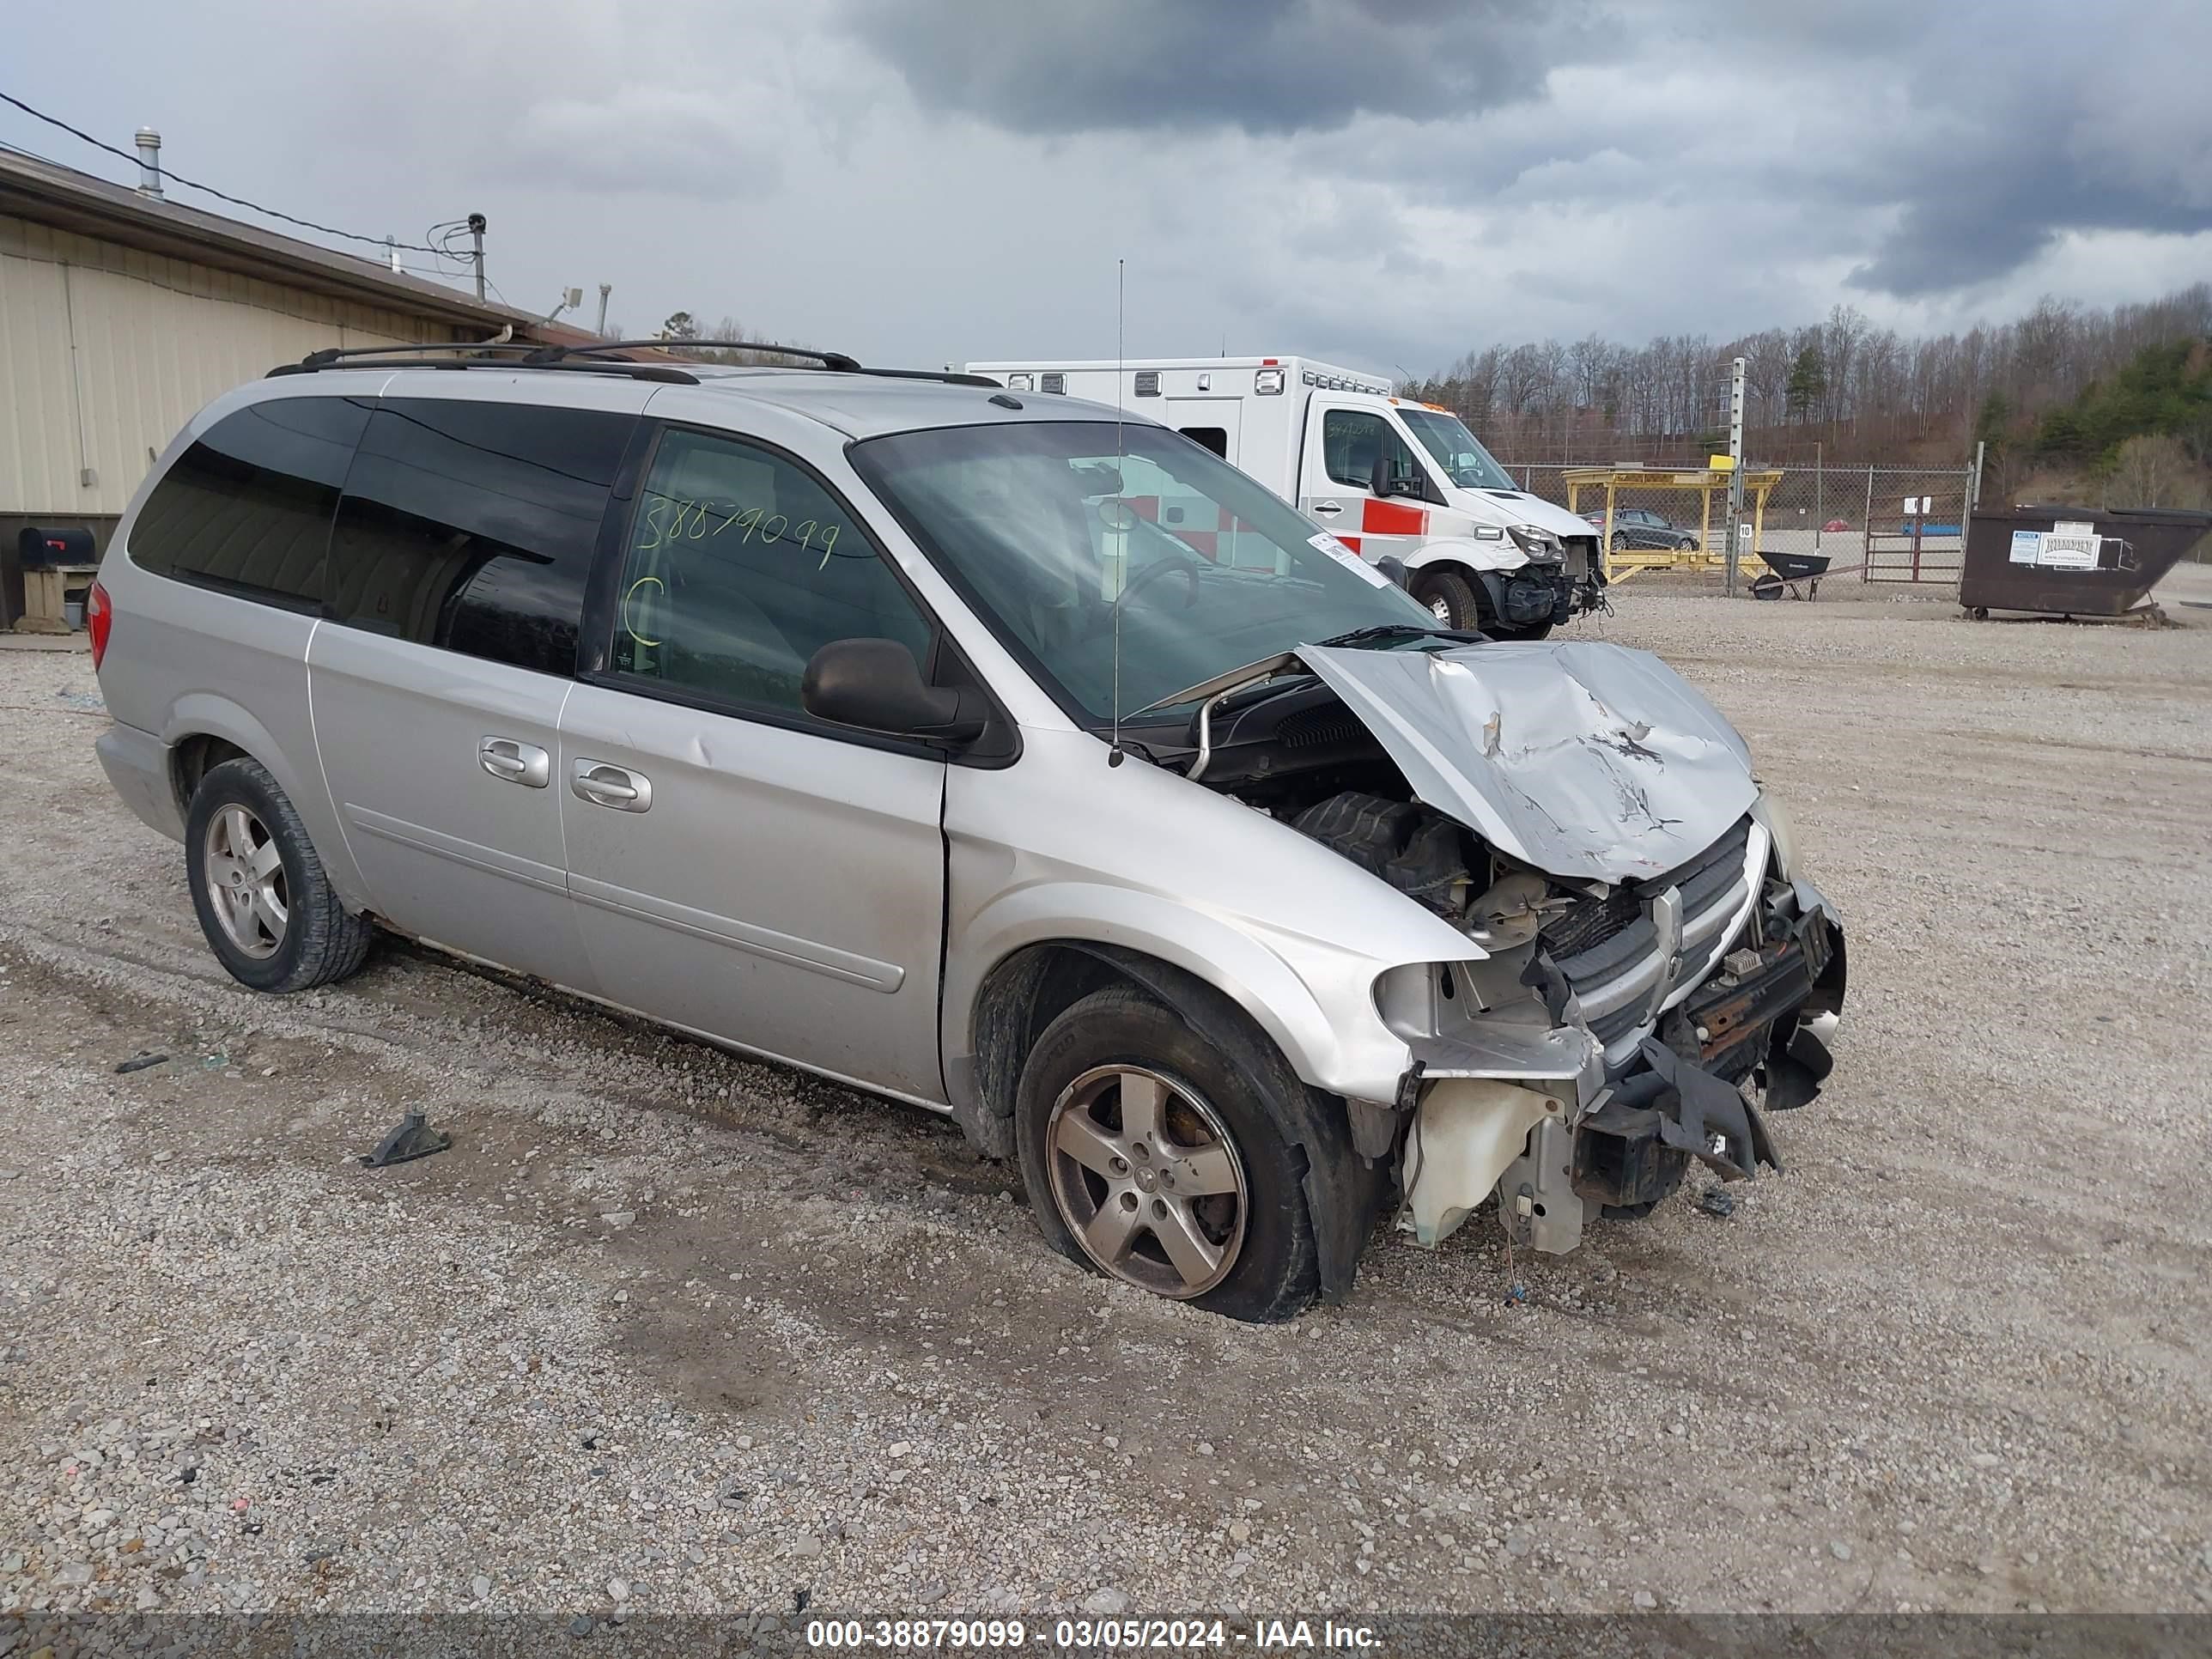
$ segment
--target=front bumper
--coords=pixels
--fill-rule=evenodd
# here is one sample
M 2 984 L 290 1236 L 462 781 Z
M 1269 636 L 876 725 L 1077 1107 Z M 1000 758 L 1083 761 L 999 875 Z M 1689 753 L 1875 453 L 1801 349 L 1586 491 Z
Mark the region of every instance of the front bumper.
M 1416 1042 L 1408 1091 L 1420 1096 L 1407 1140 L 1407 1203 L 1400 1225 L 1428 1245 L 1448 1235 L 1494 1189 L 1503 1224 L 1513 1241 L 1550 1254 L 1573 1250 L 1589 1212 L 1624 1218 L 1645 1214 L 1678 1184 L 1692 1158 L 1729 1181 L 1750 1178 L 1761 1164 L 1779 1170 L 1782 1162 L 1746 1085 L 1763 1082 L 1768 1110 L 1807 1104 L 1831 1068 L 1826 1041 L 1840 1012 L 1844 987 L 1844 936 L 1835 910 L 1811 884 L 1765 877 L 1713 969 L 1656 1023 L 1610 1051 L 1585 1027 L 1480 1024 L 1455 1040 Z

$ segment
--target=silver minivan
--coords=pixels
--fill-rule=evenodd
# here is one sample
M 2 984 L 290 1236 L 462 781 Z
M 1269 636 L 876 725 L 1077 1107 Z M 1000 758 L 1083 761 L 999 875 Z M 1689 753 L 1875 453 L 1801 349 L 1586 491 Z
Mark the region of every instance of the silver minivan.
M 238 981 L 278 994 L 330 982 L 358 969 L 380 927 L 953 1118 L 982 1153 L 1015 1160 L 1052 1247 L 1129 1285 L 1246 1320 L 1279 1319 L 1345 1291 L 1379 1220 L 1432 1246 L 1492 1199 L 1507 1236 L 1541 1251 L 1573 1249 L 1589 1220 L 1646 1214 L 1698 1160 L 1727 1180 L 1779 1164 L 1763 1113 L 1806 1103 L 1824 1079 L 1844 984 L 1844 937 L 1738 736 L 1705 698 L 1649 653 L 1595 642 L 1505 643 L 1448 630 L 1383 573 L 1200 445 L 1142 418 L 964 375 L 636 362 L 574 350 L 452 356 L 437 363 L 397 350 L 322 353 L 216 400 L 168 448 L 121 523 L 90 605 L 97 669 L 113 723 L 97 746 L 111 782 L 142 819 L 185 844 L 191 892 L 210 947 Z

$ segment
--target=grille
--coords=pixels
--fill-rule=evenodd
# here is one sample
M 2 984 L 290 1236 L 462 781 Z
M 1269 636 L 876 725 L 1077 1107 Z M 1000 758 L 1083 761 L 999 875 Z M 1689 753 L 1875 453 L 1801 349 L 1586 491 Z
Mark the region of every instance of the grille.
M 1746 817 L 1689 862 L 1666 874 L 1599 898 L 1583 898 L 1546 924 L 1540 934 L 1558 969 L 1576 994 L 1588 1026 L 1617 1060 L 1619 1048 L 1655 1019 L 1659 1007 L 1676 992 L 1704 978 L 1724 946 L 1727 927 L 1741 909 L 1758 872 L 1750 869 L 1753 826 Z M 1662 926 L 1672 926 L 1674 948 L 1662 953 Z
M 1642 916 L 1642 899 L 1633 889 L 1623 887 L 1601 898 L 1587 896 L 1577 899 L 1571 907 L 1547 920 L 1540 932 L 1544 941 L 1557 959 L 1576 956 L 1611 938 Z

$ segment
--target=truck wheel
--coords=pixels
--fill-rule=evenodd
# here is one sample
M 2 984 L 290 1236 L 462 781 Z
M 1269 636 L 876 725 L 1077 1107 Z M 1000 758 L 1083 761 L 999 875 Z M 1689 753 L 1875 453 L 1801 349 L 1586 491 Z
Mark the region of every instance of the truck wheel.
M 1137 1288 L 1243 1321 L 1270 1323 L 1296 1316 L 1319 1287 L 1318 1250 L 1304 1183 L 1309 1158 L 1350 1155 L 1319 1133 L 1294 1138 L 1307 1115 L 1304 1102 L 1274 1098 L 1279 1090 L 1230 1057 L 1234 1046 L 1212 1041 L 1200 1014 L 1172 1011 L 1132 987 L 1110 986 L 1079 1000 L 1048 1024 L 1025 1060 L 1017 1094 L 1015 1123 L 1024 1182 L 1046 1241 L 1072 1260 Z
M 1483 630 L 1484 607 L 1479 587 L 1467 578 L 1453 569 L 1416 572 L 1412 589 L 1413 595 L 1449 628 L 1462 631 Z
M 233 977 L 256 990 L 280 994 L 301 991 L 344 977 L 361 967 L 374 934 L 373 923 L 346 910 L 331 884 L 297 812 L 270 773 L 256 761 L 240 757 L 209 769 L 192 797 L 186 821 L 187 876 L 195 908 L 210 946 Z

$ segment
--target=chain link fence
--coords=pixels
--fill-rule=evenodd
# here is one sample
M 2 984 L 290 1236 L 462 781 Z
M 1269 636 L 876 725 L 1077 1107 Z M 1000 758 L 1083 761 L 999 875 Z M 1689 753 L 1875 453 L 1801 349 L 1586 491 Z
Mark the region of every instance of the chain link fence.
M 1964 529 L 1975 490 L 1973 469 L 1824 465 L 1768 469 L 1747 464 L 1747 481 L 1778 471 L 1759 505 L 1757 491 L 1747 489 L 1744 516 L 1757 535 L 1743 540 L 1745 580 L 1763 569 L 1753 552 L 1827 556 L 1837 575 L 1859 574 L 1863 580 L 1955 585 L 1962 561 Z M 1633 556 L 1670 551 L 1679 564 L 1718 566 L 1726 557 L 1726 475 L 1717 474 L 1709 498 L 1697 489 L 1638 483 L 1635 469 L 1613 471 L 1613 549 Z M 1505 469 L 1528 491 L 1603 523 L 1606 490 L 1587 482 L 1571 493 L 1566 475 L 1590 473 L 1594 464 L 1511 463 Z

